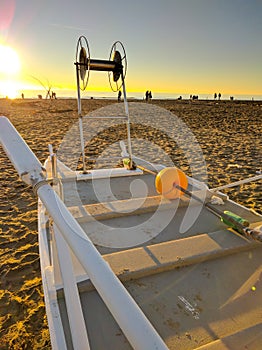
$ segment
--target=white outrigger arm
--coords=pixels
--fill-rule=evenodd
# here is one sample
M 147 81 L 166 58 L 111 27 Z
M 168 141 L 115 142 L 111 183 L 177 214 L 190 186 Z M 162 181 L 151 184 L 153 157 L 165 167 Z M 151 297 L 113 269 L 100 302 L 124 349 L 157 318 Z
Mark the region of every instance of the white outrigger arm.
M 105 261 L 81 227 L 68 210 L 65 205 L 53 189 L 48 183 L 45 176 L 45 170 L 39 161 L 14 127 L 6 117 L 0 117 L 0 140 L 6 153 L 16 169 L 21 179 L 27 184 L 32 186 L 35 192 L 41 200 L 64 238 L 85 270 L 97 291 L 100 295 L 130 343 L 134 349 L 140 350 L 151 349 L 168 349 L 166 345 L 139 307 Z

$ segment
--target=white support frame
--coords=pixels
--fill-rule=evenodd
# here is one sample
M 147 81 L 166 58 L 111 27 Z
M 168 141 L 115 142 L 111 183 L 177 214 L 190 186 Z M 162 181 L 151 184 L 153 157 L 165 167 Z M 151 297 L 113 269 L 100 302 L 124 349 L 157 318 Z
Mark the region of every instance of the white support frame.
M 72 262 L 70 251 L 68 246 L 61 233 L 54 223 L 54 236 L 56 243 L 60 270 L 63 283 L 63 287 L 68 317 L 71 334 L 72 341 L 74 349 L 85 350 L 90 350 L 89 341 L 81 304 L 77 285 Z
M 79 131 L 80 135 L 81 149 L 83 164 L 83 173 L 85 174 L 87 173 L 85 161 L 86 158 L 85 153 L 85 144 L 83 126 L 83 117 L 82 113 L 81 96 L 80 88 L 79 73 L 79 68 L 77 64 L 76 64 L 77 86 L 78 109 L 79 123 Z M 124 100 L 125 112 L 126 116 L 127 138 L 128 150 L 130 161 L 130 166 L 132 169 L 132 148 L 131 141 L 130 122 L 130 118 L 127 99 L 125 83 L 123 73 L 122 71 L 121 76 L 122 84 Z M 116 117 L 111 117 L 112 119 Z M 100 118 L 103 119 L 103 117 Z

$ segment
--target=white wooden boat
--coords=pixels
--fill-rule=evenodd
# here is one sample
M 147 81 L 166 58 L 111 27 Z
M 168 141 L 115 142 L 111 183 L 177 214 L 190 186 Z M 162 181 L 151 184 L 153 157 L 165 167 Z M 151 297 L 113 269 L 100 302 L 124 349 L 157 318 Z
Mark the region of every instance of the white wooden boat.
M 87 170 L 80 97 L 78 100 L 83 169 L 78 171 L 72 170 L 57 158 L 50 146 L 50 155 L 43 167 L 5 116 L 0 118 L 0 140 L 23 181 L 32 186 L 39 199 L 38 215 L 41 268 L 47 316 L 53 349 L 144 349 L 259 349 L 262 343 L 261 242 L 262 216 L 232 201 L 219 190 L 210 189 L 203 183 L 187 176 L 177 169 L 137 159 L 132 153 L 128 110 L 121 60 L 119 73 L 122 79 L 127 129 L 127 151 L 122 141 L 121 146 L 123 167 Z M 116 60 L 108 61 L 89 60 L 89 68 L 116 72 Z M 86 53 L 80 41 L 80 57 L 76 65 L 78 78 L 85 79 L 85 71 L 80 70 L 86 63 Z M 135 180 L 147 187 L 147 196 L 141 190 L 132 195 L 130 189 Z M 104 190 L 110 188 L 110 195 Z

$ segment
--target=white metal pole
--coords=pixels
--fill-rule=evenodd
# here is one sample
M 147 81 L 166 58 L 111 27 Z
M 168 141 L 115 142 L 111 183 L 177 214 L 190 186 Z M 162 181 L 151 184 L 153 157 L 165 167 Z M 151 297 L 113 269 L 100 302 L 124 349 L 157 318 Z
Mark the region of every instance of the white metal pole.
M 64 286 L 64 293 L 67 311 L 68 315 L 68 319 L 71 332 L 72 341 L 74 349 L 81 350 L 90 350 L 89 341 L 80 299 L 73 268 L 72 261 L 70 253 L 69 248 L 63 237 L 60 232 L 54 224 L 54 234 L 56 242 L 59 247 L 57 250 L 61 273 Z
M 83 128 L 82 113 L 81 100 L 80 87 L 79 74 L 79 70 L 77 62 L 76 65 L 76 69 L 77 85 L 77 89 L 78 107 L 79 127 L 80 139 L 81 145 L 81 149 L 83 165 L 83 173 L 86 173 L 85 154 L 85 146 Z
M 241 185 L 247 183 L 255 181 L 258 181 L 262 179 L 262 175 L 257 175 L 255 176 L 241 180 L 225 185 L 210 189 L 210 191 L 219 191 L 223 189 L 224 189 Z
M 129 112 L 127 99 L 126 92 L 125 83 L 123 75 L 123 71 L 121 74 L 121 75 L 123 91 L 124 99 L 125 110 L 127 117 L 127 133 L 128 139 L 127 137 L 128 151 L 131 162 L 130 166 L 132 167 L 132 150 L 131 141 L 130 124 L 130 117 Z
M 80 136 L 81 148 L 83 164 L 83 172 L 84 174 L 88 172 L 86 170 L 85 157 L 85 146 L 83 130 L 83 120 L 82 116 L 79 116 L 79 126 Z

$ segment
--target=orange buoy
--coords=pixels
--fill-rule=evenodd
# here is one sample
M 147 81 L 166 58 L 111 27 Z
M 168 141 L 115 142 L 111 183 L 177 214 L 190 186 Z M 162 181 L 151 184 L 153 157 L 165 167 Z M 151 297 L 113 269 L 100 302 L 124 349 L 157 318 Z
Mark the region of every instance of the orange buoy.
M 161 194 L 166 198 L 170 199 L 174 199 L 178 198 L 183 195 L 183 192 L 179 190 L 179 189 L 175 187 L 177 185 L 183 188 L 183 189 L 187 189 L 188 183 L 187 177 L 186 176 L 184 172 L 177 168 L 173 167 L 169 167 L 162 169 L 157 175 L 155 181 L 155 185 L 156 191 L 160 194 Z

